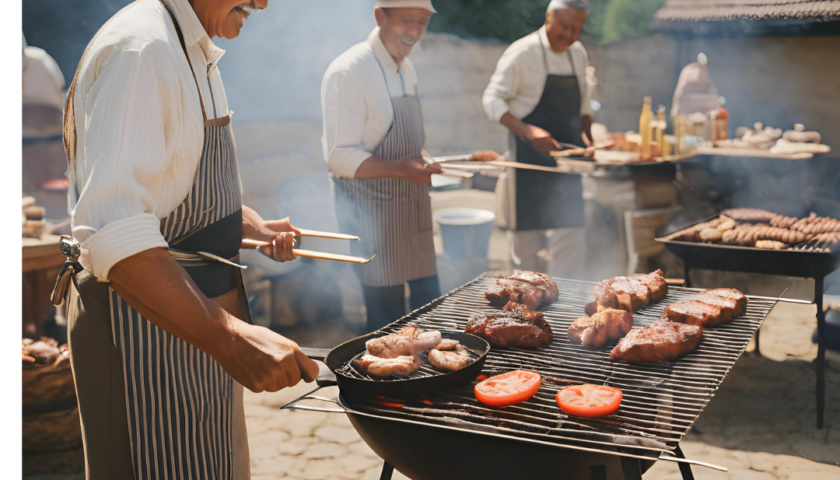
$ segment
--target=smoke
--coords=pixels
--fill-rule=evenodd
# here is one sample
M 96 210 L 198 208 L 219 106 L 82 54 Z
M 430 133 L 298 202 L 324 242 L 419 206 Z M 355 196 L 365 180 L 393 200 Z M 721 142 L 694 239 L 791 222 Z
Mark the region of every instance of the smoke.
M 347 48 L 366 39 L 375 24 L 373 13 L 374 0 L 337 1 L 333 0 L 280 1 L 272 0 L 266 10 L 258 12 L 247 19 L 239 37 L 232 40 L 214 39 L 215 44 L 227 51 L 219 64 L 231 109 L 235 110 L 237 123 L 296 121 L 321 124 L 320 90 L 321 80 L 329 64 Z

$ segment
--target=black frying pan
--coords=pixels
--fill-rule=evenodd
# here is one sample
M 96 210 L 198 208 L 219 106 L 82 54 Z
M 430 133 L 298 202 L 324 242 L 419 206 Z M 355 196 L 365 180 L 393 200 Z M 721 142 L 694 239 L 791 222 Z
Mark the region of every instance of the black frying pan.
M 366 378 L 360 375 L 352 376 L 342 373 L 349 363 L 366 350 L 365 344 L 368 340 L 387 335 L 386 332 L 378 331 L 348 341 L 332 349 L 301 348 L 303 352 L 312 359 L 324 362 L 333 374 L 333 378 L 321 376 L 317 379 L 318 386 L 322 387 L 338 385 L 342 391 L 362 396 L 380 396 L 392 398 L 402 398 L 433 394 L 441 390 L 470 382 L 480 375 L 490 348 L 488 341 L 476 336 L 460 332 L 440 331 L 443 339 L 457 340 L 471 352 L 472 362 L 457 371 L 449 372 L 440 371 L 433 375 L 417 376 L 413 373 L 411 377 L 382 379 Z

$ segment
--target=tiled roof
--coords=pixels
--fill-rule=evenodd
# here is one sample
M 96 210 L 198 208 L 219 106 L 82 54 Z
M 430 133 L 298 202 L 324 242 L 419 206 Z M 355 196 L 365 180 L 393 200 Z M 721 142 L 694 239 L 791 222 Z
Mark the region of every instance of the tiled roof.
M 792 1 L 774 0 L 667 0 L 662 8 L 655 13 L 653 21 L 654 28 L 667 29 L 674 24 L 685 24 L 689 22 L 727 22 L 731 21 L 770 22 L 776 23 L 789 21 L 810 22 L 840 21 L 840 0 L 796 0 Z

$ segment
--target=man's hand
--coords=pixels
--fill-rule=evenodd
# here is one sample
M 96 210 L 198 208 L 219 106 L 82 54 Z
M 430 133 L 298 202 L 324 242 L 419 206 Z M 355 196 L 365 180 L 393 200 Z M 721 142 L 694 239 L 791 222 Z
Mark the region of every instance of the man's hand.
M 308 383 L 314 381 L 319 373 L 319 366 L 302 352 L 296 343 L 266 328 L 241 322 L 232 322 L 232 337 L 230 343 L 220 347 L 214 356 L 227 373 L 238 382 L 253 392 L 259 393 L 264 391 L 273 392 L 296 385 L 302 379 Z
M 431 175 L 442 172 L 441 166 L 437 163 L 428 164 L 420 157 L 411 157 L 397 162 L 399 174 L 397 177 L 415 184 L 427 184 L 431 183 Z
M 288 217 L 284 219 L 271 221 L 265 221 L 251 208 L 243 205 L 243 239 L 272 243 L 270 245 L 258 248 L 260 252 L 279 262 L 291 261 L 297 258 L 293 253 L 295 236 L 300 234 L 300 230 L 291 225 Z M 245 246 L 244 248 L 254 248 Z
M 550 133 L 543 129 L 535 126 L 526 124 L 526 128 L 523 137 L 523 139 L 527 142 L 538 152 L 544 155 L 549 155 L 552 151 L 562 150 L 563 147 L 552 137 Z

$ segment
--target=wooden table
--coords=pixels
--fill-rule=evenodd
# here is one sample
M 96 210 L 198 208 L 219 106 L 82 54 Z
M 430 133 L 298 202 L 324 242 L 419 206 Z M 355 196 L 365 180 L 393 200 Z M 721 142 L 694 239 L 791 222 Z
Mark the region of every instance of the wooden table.
M 60 236 L 45 234 L 40 239 L 32 238 L 22 238 L 22 273 L 60 267 L 67 258 L 59 251 Z
M 23 299 L 22 310 L 23 332 L 25 336 L 38 337 L 44 333 L 44 325 L 52 317 L 54 312 L 50 297 L 58 270 L 67 258 L 59 250 L 60 236 L 46 234 L 39 239 L 31 238 L 22 238 L 22 271 Z

